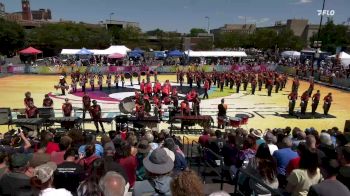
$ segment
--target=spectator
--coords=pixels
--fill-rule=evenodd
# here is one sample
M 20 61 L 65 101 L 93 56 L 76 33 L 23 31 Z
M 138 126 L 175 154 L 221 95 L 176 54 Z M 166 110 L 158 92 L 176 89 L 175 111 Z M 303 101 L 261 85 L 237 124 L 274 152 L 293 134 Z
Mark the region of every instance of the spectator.
M 317 141 L 314 135 L 310 135 L 306 136 L 306 141 L 305 139 L 307 147 L 311 149 L 315 149 L 317 152 L 319 156 L 320 162 L 321 164 L 321 160 L 326 156 L 321 150 L 319 150 L 316 146 Z
M 46 152 L 47 154 L 51 154 L 53 152 L 57 152 L 59 151 L 59 147 L 58 143 L 54 142 L 54 137 L 53 133 L 49 132 L 45 132 L 44 137 L 44 143 L 46 143 Z
M 85 196 L 89 195 L 94 196 L 102 196 L 102 191 L 98 185 L 99 181 L 104 174 L 106 173 L 105 170 L 104 163 L 101 159 L 97 159 L 97 160 L 93 162 L 91 166 L 91 170 L 90 174 L 87 178 L 87 179 L 82 182 L 79 186 L 77 190 L 77 195 L 80 196 Z
M 286 170 L 287 166 L 290 161 L 291 160 L 299 156 L 298 155 L 295 151 L 294 152 L 291 148 L 292 146 L 292 142 L 290 138 L 289 137 L 285 137 L 282 142 L 283 142 L 283 146 L 285 147 L 274 152 L 273 157 L 276 159 L 277 163 L 277 171 L 279 182 L 280 187 L 284 187 L 286 183 Z
M 136 177 L 138 181 L 141 181 L 146 179 L 146 171 L 144 167 L 143 162 L 142 162 L 144 158 L 145 158 L 149 155 L 151 148 L 147 140 L 141 140 L 138 145 L 138 149 L 137 152 L 138 152 L 136 156 L 137 160 L 137 164 Z
M 202 181 L 193 170 L 187 170 L 182 172 L 176 177 L 175 177 L 171 183 L 171 190 L 172 196 L 203 196 L 204 194 L 204 187 Z
M 320 134 L 320 142 L 321 142 L 318 148 L 318 149 L 322 151 L 326 156 L 327 157 L 331 159 L 336 159 L 337 157 L 337 155 L 334 147 L 332 141 L 330 134 L 324 132 Z
M 90 145 L 86 145 L 85 149 L 85 153 L 83 155 L 81 154 L 78 155 L 81 157 L 78 162 L 78 164 L 82 166 L 84 169 L 86 177 L 87 175 L 88 177 L 91 173 L 92 166 L 93 162 L 94 162 L 100 158 L 95 153 L 95 145 L 93 144 L 88 144 Z
M 37 167 L 36 166 L 34 173 L 34 177 L 32 177 L 30 181 L 32 186 L 34 187 L 34 189 L 39 191 L 38 195 L 43 196 L 50 196 L 54 195 L 65 196 L 72 196 L 72 194 L 67 190 L 62 188 L 58 189 L 53 188 L 53 176 L 55 169 L 56 171 L 57 166 L 54 162 L 50 162 Z
M 31 175 L 28 175 L 27 171 L 29 164 L 29 162 L 32 157 L 31 155 L 17 153 L 10 156 L 10 171 L 6 174 L 4 174 L 0 181 L 0 195 L 5 196 L 31 196 L 33 193 L 33 191 L 30 184 L 30 179 Z
M 227 141 L 224 145 L 222 150 L 222 154 L 224 158 L 224 162 L 226 166 L 231 166 L 236 164 L 237 162 L 237 158 L 239 150 L 238 149 L 236 145 L 236 135 L 233 133 L 229 133 L 228 136 Z
M 204 130 L 201 136 L 199 137 L 198 142 L 201 146 L 206 147 L 208 147 L 209 141 L 210 136 L 209 133 L 208 129 L 204 129 Z
M 5 153 L 1 152 L 0 153 L 0 179 L 1 179 L 3 175 L 7 173 L 9 170 L 7 164 L 7 155 Z
M 96 137 L 92 134 L 87 134 L 85 137 L 85 144 L 91 144 L 95 145 L 94 150 L 95 148 L 95 154 L 100 157 L 103 157 L 103 148 L 100 144 L 96 143 Z M 86 145 L 81 145 L 83 146 L 80 146 L 78 151 L 80 155 L 85 155 L 85 151 Z
M 263 138 L 263 134 L 261 129 L 254 129 L 253 131 L 252 129 L 251 136 L 255 137 L 256 142 L 256 146 L 260 146 L 260 144 L 265 143 L 264 139 Z
M 166 150 L 163 148 L 157 148 L 147 157 L 142 161 L 149 175 L 150 179 L 142 181 L 139 181 L 135 183 L 133 195 L 136 196 L 141 196 L 147 193 L 147 194 L 152 195 L 156 194 L 163 195 L 170 195 L 170 184 L 172 180 L 169 174 L 173 170 L 174 164 L 173 160 L 168 156 Z
M 251 158 L 255 157 L 256 151 L 256 141 L 254 137 L 249 136 L 244 140 L 243 144 L 243 148 L 239 153 L 239 158 L 237 167 L 241 167 L 244 163 L 244 166 L 246 166 Z
M 181 171 L 184 171 L 187 167 L 187 163 L 185 158 L 181 153 L 177 151 L 177 148 L 172 138 L 168 138 L 164 140 L 163 148 L 164 147 L 168 149 L 174 153 L 175 157 L 174 165 L 173 170 L 176 174 L 177 173 Z
M 126 182 L 123 176 L 122 176 L 116 172 L 110 171 L 109 171 L 100 179 L 99 184 L 100 189 L 102 190 L 103 196 L 124 196 L 125 192 L 125 191 L 129 190 L 126 188 Z
M 267 132 L 264 137 L 264 139 L 266 142 L 269 148 L 271 155 L 273 155 L 273 154 L 277 149 L 278 151 L 278 149 L 277 145 L 273 144 L 277 141 L 277 139 L 271 132 Z
M 262 143 L 259 147 L 257 151 L 256 156 L 250 160 L 246 169 L 248 173 L 253 175 L 260 180 L 273 189 L 277 189 L 278 187 L 277 172 L 277 167 L 276 162 L 270 153 L 268 145 L 264 143 Z M 250 188 L 254 193 L 255 194 L 262 195 L 271 194 L 270 191 L 265 188 L 257 182 L 254 180 L 249 180 L 249 184 Z
M 214 152 L 220 154 L 222 153 L 222 149 L 225 143 L 225 140 L 224 140 L 222 132 L 220 130 L 216 130 L 215 133 L 215 137 L 212 137 L 209 141 L 209 149 L 210 149 Z
M 106 135 L 102 135 L 101 139 L 101 143 L 104 149 L 108 148 L 107 147 L 114 151 L 115 151 L 115 148 L 113 143 L 111 137 Z M 110 135 L 110 132 L 109 133 Z
M 306 154 L 307 154 L 308 147 L 307 146 L 305 143 L 299 143 L 298 147 L 297 148 L 297 152 L 299 156 L 289 161 L 286 171 L 286 176 L 289 176 L 294 169 L 298 169 L 299 167 L 301 157 L 305 155 Z
M 104 158 L 103 158 L 105 169 L 106 172 L 113 171 L 118 173 L 122 175 L 126 181 L 127 182 L 128 182 L 128 178 L 127 174 L 125 170 L 121 165 L 116 162 L 114 158 L 115 154 L 115 150 L 112 150 L 114 149 L 107 146 L 109 145 L 106 145 L 104 150 L 105 154 Z M 114 144 L 113 145 L 114 147 Z
M 146 132 L 145 136 L 144 137 L 145 140 L 147 140 L 151 147 L 151 150 L 154 150 L 160 146 L 158 144 L 154 142 L 154 137 L 152 133 L 150 132 Z
M 77 161 L 78 157 L 78 153 L 76 149 L 71 148 L 67 150 L 66 149 L 64 156 L 64 162 L 58 165 L 56 170 L 54 173 L 54 184 L 56 188 L 64 188 L 71 192 L 74 195 L 76 195 L 76 191 L 79 185 L 84 179 L 84 172 L 83 167 L 78 164 L 74 163 Z
M 123 140 L 121 140 L 119 146 L 115 146 L 116 148 L 116 159 L 119 164 L 123 167 L 127 174 L 130 186 L 131 187 L 133 187 L 135 183 L 136 179 L 136 174 L 137 164 L 136 157 L 132 155 L 131 154 L 131 146 L 127 141 Z
M 229 196 L 231 195 L 224 191 L 216 191 L 218 192 L 214 192 L 209 195 L 210 196 Z
M 343 184 L 339 181 L 338 181 L 336 177 L 339 170 L 339 164 L 335 159 L 331 159 L 325 158 L 322 161 L 322 165 L 321 170 L 322 174 L 325 178 L 325 180 L 318 184 L 311 186 L 307 196 L 346 196 L 350 195 L 350 192 L 348 188 Z
M 317 151 L 313 149 L 308 149 L 306 153 L 302 156 L 300 160 L 299 169 L 297 169 L 293 170 L 291 174 L 288 176 L 287 181 L 288 183 L 286 188 L 286 192 L 291 193 L 292 196 L 302 196 L 307 195 L 310 187 L 322 181 L 322 176 L 318 167 L 319 164 Z
M 69 136 L 62 136 L 59 143 L 59 147 L 60 151 L 58 152 L 52 152 L 51 155 L 51 161 L 56 163 L 58 165 L 62 163 L 65 159 L 64 160 L 64 155 L 67 149 L 71 146 L 72 140 Z
M 350 190 L 350 144 L 348 144 L 344 146 L 341 151 L 340 160 L 341 166 L 339 170 L 339 175 L 338 173 L 337 179 L 345 185 L 346 185 L 349 190 Z

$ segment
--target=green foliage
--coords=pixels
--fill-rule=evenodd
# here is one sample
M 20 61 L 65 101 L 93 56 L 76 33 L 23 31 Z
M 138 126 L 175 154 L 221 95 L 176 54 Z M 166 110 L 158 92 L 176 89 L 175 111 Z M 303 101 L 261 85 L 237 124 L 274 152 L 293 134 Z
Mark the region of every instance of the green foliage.
M 123 28 L 113 27 L 111 29 L 111 33 L 113 40 L 113 44 L 122 45 L 127 45 L 127 46 L 132 48 L 139 47 L 142 42 L 143 42 L 144 38 L 140 28 L 131 26 L 126 26 L 128 27 L 121 29 Z
M 66 23 L 56 23 L 54 24 L 48 24 L 41 26 L 43 27 L 36 28 L 29 32 L 27 36 L 27 40 L 29 45 L 33 45 L 38 47 L 44 50 L 44 54 L 49 55 L 53 55 L 58 53 L 61 49 L 66 48 L 83 48 L 81 47 L 101 49 L 109 47 L 110 37 L 107 31 L 103 28 L 99 27 L 90 27 L 86 25 L 82 24 Z
M 197 37 L 199 33 L 206 33 L 208 32 L 204 29 L 198 28 L 192 28 L 190 31 L 190 36 L 193 37 Z
M 292 30 L 288 29 L 282 29 L 281 33 L 280 31 L 277 37 L 277 47 L 283 50 L 301 50 L 305 45 L 303 41 L 300 37 L 295 36 Z
M 313 41 L 322 41 L 322 45 L 321 50 L 329 52 L 335 53 L 337 47 L 346 47 L 350 45 L 350 34 L 347 28 L 347 26 L 341 25 L 335 25 L 330 19 L 326 24 L 326 25 L 322 27 L 320 35 L 318 40 L 318 33 L 317 33 L 310 38 L 311 43 L 315 42 Z
M 8 21 L 6 21 L 0 18 L 0 54 L 11 56 L 18 50 L 23 48 L 25 43 L 24 41 L 25 39 L 25 34 L 24 30 L 21 26 L 16 23 Z

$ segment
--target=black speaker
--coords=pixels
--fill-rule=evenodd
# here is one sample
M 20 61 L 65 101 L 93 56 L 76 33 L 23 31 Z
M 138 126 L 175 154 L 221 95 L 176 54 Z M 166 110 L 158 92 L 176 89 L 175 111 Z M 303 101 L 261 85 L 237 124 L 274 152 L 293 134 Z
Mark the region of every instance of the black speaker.
M 12 120 L 11 109 L 9 108 L 0 108 L 0 125 L 5 125 L 10 124 L 8 123 Z
M 344 132 L 347 131 L 345 132 L 350 132 L 350 120 L 347 120 L 345 121 Z
M 39 118 L 42 118 L 47 119 L 53 117 L 54 117 L 54 112 L 53 108 L 47 107 L 43 107 L 45 108 L 38 108 Z

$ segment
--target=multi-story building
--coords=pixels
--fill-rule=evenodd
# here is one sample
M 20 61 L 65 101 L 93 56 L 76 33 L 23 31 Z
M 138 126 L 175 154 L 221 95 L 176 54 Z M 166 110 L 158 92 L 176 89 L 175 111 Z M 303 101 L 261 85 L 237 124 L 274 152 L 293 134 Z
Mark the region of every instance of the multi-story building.
M 111 28 L 112 27 L 122 28 L 123 29 L 129 26 L 136 27 L 140 28 L 139 27 L 139 23 L 137 22 L 120 21 L 114 20 L 107 20 L 102 24 L 105 25 L 107 29 Z
M 219 34 L 223 33 L 234 32 L 250 34 L 254 33 L 256 29 L 256 25 L 254 24 L 225 24 L 224 26 L 217 29 L 212 29 L 210 32 L 214 34 Z
M 44 10 L 46 9 L 40 9 L 38 10 L 33 10 L 31 11 L 32 15 L 32 19 L 35 20 L 51 20 L 52 18 L 51 14 L 51 10 L 50 9 Z
M 32 20 L 32 15 L 30 7 L 30 3 L 29 0 L 22 0 L 22 20 Z

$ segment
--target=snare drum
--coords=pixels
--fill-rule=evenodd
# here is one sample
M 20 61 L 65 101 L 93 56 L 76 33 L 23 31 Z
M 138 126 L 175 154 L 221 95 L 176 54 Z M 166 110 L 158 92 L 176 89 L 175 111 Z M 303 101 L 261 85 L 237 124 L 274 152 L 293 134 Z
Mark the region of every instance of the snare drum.
M 235 127 L 239 127 L 241 124 L 242 119 L 237 117 L 230 117 L 229 120 L 230 126 Z
M 217 121 L 218 119 L 218 125 L 224 125 L 226 120 L 226 117 L 224 116 L 218 116 Z
M 241 125 L 245 125 L 249 123 L 248 122 L 249 116 L 244 114 L 237 114 L 236 116 L 237 118 L 241 118 Z

